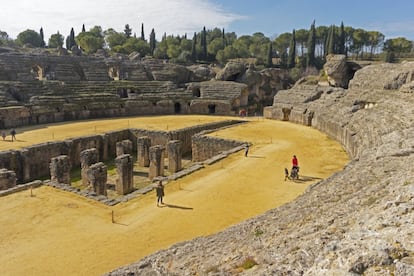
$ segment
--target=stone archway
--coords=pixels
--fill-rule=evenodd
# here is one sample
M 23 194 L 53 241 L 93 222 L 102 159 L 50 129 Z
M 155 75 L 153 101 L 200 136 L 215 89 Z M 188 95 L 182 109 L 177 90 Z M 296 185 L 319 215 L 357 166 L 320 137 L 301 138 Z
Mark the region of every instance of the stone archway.
M 216 112 L 216 105 L 214 104 L 209 104 L 208 107 L 208 113 L 211 114 L 215 114 Z
M 180 114 L 181 112 L 181 104 L 177 102 L 177 103 L 174 104 L 174 110 L 175 114 Z
M 39 65 L 36 64 L 32 66 L 32 70 L 31 70 L 34 74 L 35 75 L 35 79 L 39 80 L 43 80 L 45 75 L 44 68 Z

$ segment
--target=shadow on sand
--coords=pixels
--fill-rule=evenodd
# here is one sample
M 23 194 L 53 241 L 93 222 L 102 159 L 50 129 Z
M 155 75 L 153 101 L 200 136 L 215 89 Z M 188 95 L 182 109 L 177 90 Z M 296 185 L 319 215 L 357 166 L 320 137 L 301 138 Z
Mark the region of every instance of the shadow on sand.
M 165 208 L 163 207 L 174 208 L 186 210 L 193 210 L 193 208 L 192 207 L 188 207 L 176 205 L 164 203 L 163 205 L 159 205 L 158 207 Z
M 265 159 L 266 157 L 263 156 L 251 155 L 246 156 L 249 158 L 261 158 Z
M 309 176 L 300 175 L 299 178 L 300 179 L 288 179 L 291 181 L 298 183 L 303 183 L 316 180 L 322 180 L 322 178 Z

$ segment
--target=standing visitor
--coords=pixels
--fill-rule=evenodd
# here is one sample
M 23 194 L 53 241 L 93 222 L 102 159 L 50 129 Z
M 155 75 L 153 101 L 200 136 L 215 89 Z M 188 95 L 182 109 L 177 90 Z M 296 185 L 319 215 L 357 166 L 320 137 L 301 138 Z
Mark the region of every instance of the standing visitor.
M 4 131 L 2 131 L 1 136 L 2 134 L 3 141 L 5 141 L 6 137 L 6 132 Z
M 161 180 L 160 180 L 156 188 L 157 201 L 157 205 L 158 207 L 160 203 L 163 204 L 164 188 Z
M 245 157 L 249 156 L 248 155 L 249 150 L 249 146 L 250 145 L 246 144 L 245 149 Z
M 15 137 L 16 133 L 15 129 L 12 129 L 10 133 L 11 135 L 12 143 L 15 139 L 16 141 L 16 135 Z

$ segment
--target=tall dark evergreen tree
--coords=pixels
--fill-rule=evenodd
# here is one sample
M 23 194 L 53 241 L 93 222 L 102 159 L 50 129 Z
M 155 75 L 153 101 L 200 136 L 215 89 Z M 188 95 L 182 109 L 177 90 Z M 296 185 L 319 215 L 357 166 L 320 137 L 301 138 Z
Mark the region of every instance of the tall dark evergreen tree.
M 207 34 L 206 29 L 204 26 L 203 29 L 201 39 L 202 56 L 203 61 L 204 60 L 207 60 Z
M 313 21 L 310 28 L 308 39 L 307 48 L 307 52 L 306 67 L 314 67 L 316 66 L 315 57 L 316 37 L 315 21 Z
M 153 56 L 155 48 L 156 48 L 156 37 L 154 29 L 153 28 L 150 34 L 149 44 L 150 48 L 150 54 Z
M 337 50 L 338 54 L 346 54 L 345 51 L 345 45 L 346 35 L 343 22 L 341 22 L 341 24 L 338 37 L 338 46 Z
M 83 23 L 82 28 L 82 32 L 86 32 L 85 25 Z
M 268 51 L 267 59 L 266 63 L 266 67 L 268 68 L 272 68 L 273 66 L 273 49 L 272 42 L 269 42 Z
M 287 64 L 288 68 L 294 68 L 296 64 L 296 38 L 295 31 L 293 28 L 292 34 L 291 41 L 290 41 L 288 59 Z
M 73 46 L 76 46 L 75 35 L 74 30 L 72 27 L 70 33 L 66 46 L 68 50 L 71 50 Z
M 126 24 L 125 27 L 124 31 L 126 38 L 130 38 L 132 33 L 132 29 L 130 28 L 129 24 Z
M 225 34 L 225 31 L 223 27 L 222 31 L 222 35 L 223 45 L 223 50 L 227 45 Z
M 328 33 L 327 46 L 327 54 L 335 54 L 335 27 L 336 26 L 332 25 L 331 26 Z
M 44 36 L 43 29 L 41 26 L 40 30 L 39 35 L 40 33 L 41 42 L 40 47 L 43 48 L 47 45 L 46 44 L 44 40 Z
M 193 61 L 196 61 L 197 59 L 197 35 L 195 31 L 194 34 L 192 41 L 192 46 L 191 57 Z
M 144 25 L 142 22 L 141 29 L 141 39 L 145 41 L 144 29 Z

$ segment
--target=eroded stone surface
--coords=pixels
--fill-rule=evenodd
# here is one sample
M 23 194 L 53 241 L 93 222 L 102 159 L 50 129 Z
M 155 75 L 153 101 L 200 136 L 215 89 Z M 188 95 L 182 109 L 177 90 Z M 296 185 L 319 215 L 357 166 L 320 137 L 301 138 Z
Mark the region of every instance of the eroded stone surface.
M 414 183 L 412 179 L 414 156 L 413 114 L 414 99 L 411 94 L 400 92 L 399 88 L 410 82 L 414 63 L 371 65 L 356 72 L 349 89 L 299 85 L 290 90 L 281 91 L 275 96 L 273 106 L 265 109 L 265 117 L 308 124 L 326 133 L 343 144 L 352 159 L 345 169 L 308 188 L 306 192 L 294 201 L 211 236 L 197 238 L 174 246 L 146 257 L 134 264 L 113 271 L 109 275 L 174 275 L 231 275 L 235 274 L 254 275 L 414 275 L 413 261 L 414 251 L 413 235 L 414 231 Z M 252 269 L 243 270 L 240 265 L 250 257 L 257 263 Z

